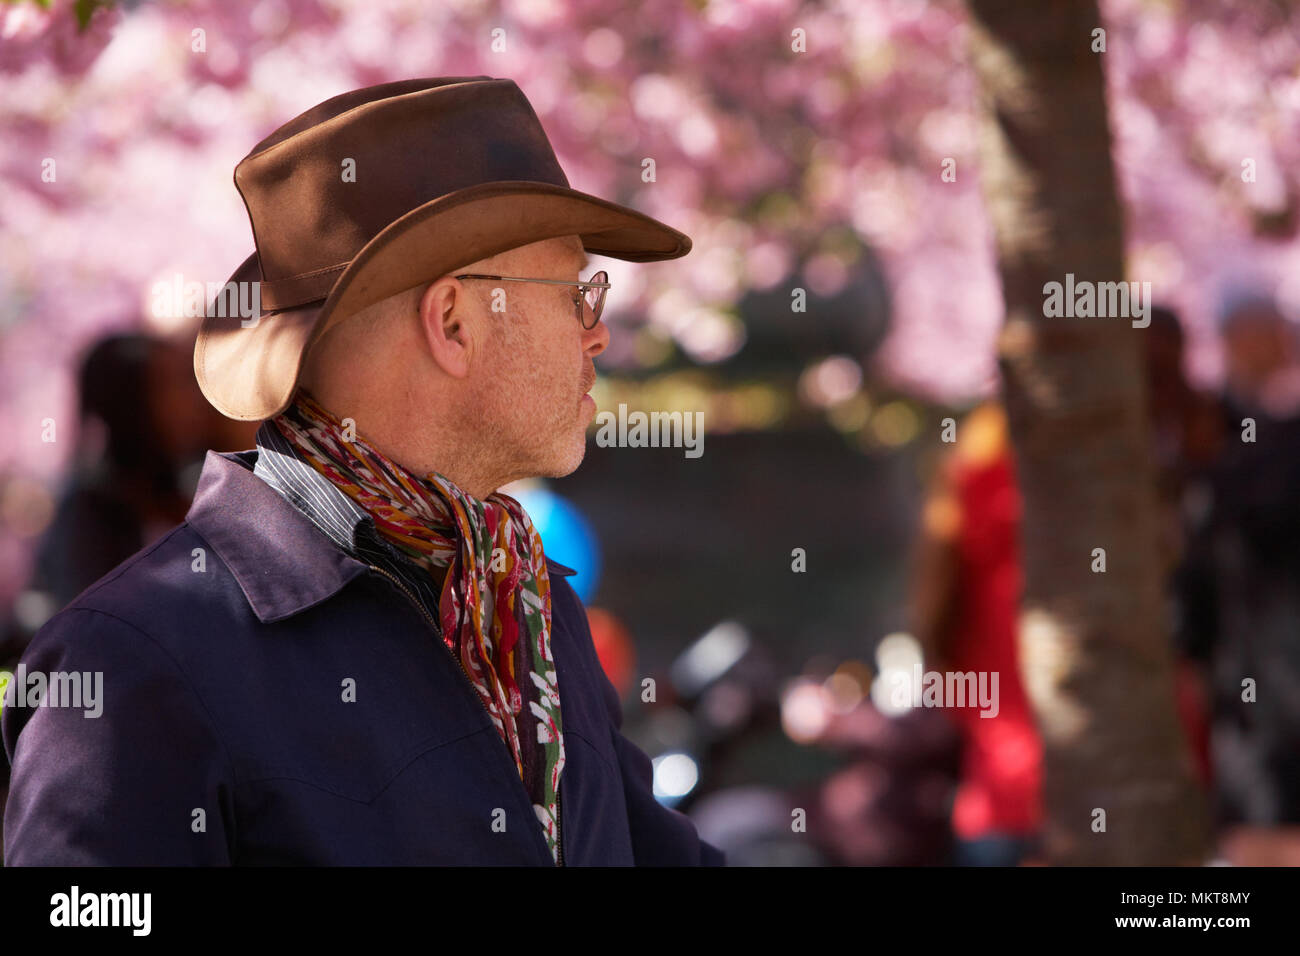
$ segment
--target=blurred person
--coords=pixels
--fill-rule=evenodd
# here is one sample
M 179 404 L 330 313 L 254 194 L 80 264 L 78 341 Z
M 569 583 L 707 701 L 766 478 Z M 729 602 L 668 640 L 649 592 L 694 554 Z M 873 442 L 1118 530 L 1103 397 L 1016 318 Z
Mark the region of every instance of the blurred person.
M 81 360 L 77 378 L 78 424 L 74 440 L 75 455 L 58 495 L 54 516 L 37 544 L 32 573 L 20 602 L 24 612 L 13 619 L 0 658 L 11 664 L 46 619 L 130 556 L 154 542 L 184 517 L 192 490 L 184 486 L 183 468 L 204 453 L 199 425 L 203 399 L 192 378 L 189 352 L 170 342 L 145 333 L 127 332 L 109 335 L 94 342 Z
M 1017 865 L 1036 853 L 1042 822 L 1041 792 L 1042 746 L 1020 675 L 1017 624 L 1022 583 L 1019 540 L 1020 501 L 1005 414 L 999 403 L 987 402 L 974 408 L 961 423 L 958 440 L 939 466 L 924 505 L 914 564 L 912 601 L 915 630 L 928 670 L 998 674 L 998 713 L 982 717 L 978 707 L 951 707 L 943 711 L 962 732 L 963 748 L 961 773 L 950 817 L 957 842 L 953 861 L 958 865 Z
M 1204 522 L 1212 493 L 1213 473 L 1224 443 L 1223 407 L 1216 397 L 1193 388 L 1184 373 L 1185 337 L 1178 315 L 1168 307 L 1154 306 L 1150 324 L 1142 336 L 1148 415 L 1153 435 L 1160 553 L 1168 583 L 1169 623 L 1179 658 L 1176 671 L 1177 703 L 1200 783 L 1208 788 L 1211 778 L 1209 731 L 1210 683 L 1198 630 L 1206 617 L 1204 604 L 1212 592 L 1201 584 L 1210 558 L 1197 531 Z
M 845 714 L 829 714 L 825 727 L 813 740 L 819 747 L 844 752 L 848 761 L 815 787 L 805 786 L 791 795 L 794 806 L 817 806 L 817 812 L 810 815 L 809 832 L 824 855 L 836 866 L 932 866 L 950 864 L 955 850 L 951 811 L 962 763 L 963 742 L 953 723 L 935 710 L 915 706 L 900 713 L 884 713 L 867 698 Z
M 1255 293 L 1229 300 L 1221 317 L 1226 373 L 1222 410 L 1222 445 L 1203 483 L 1205 488 L 1189 529 L 1188 558 L 1179 574 L 1180 641 L 1208 677 L 1210 701 L 1210 748 L 1216 821 L 1221 830 L 1242 826 L 1272 828 L 1300 822 L 1300 407 L 1297 403 L 1295 329 L 1270 300 Z M 1234 845 L 1256 845 L 1259 841 L 1235 840 Z
M 407 80 L 353 91 L 327 100 L 269 134 L 237 167 L 235 181 L 250 214 L 256 248 L 227 285 L 235 294 L 213 304 L 195 342 L 194 371 L 205 396 L 227 418 L 262 422 L 253 450 L 208 455 L 187 520 L 56 615 L 33 639 L 22 661 L 31 672 L 54 667 L 104 675 L 114 689 L 96 720 L 64 707 L 5 707 L 2 736 L 13 770 L 5 821 L 5 864 L 152 864 L 723 865 L 724 854 L 700 838 L 689 819 L 654 799 L 650 759 L 623 735 L 619 697 L 600 667 L 582 604 L 517 501 L 497 490 L 512 480 L 569 475 L 584 459 L 596 357 L 606 346 L 604 273 L 581 281 L 587 252 L 639 262 L 674 259 L 690 252 L 690 238 L 645 215 L 570 188 L 531 105 L 513 80 L 477 76 Z M 354 161 L 358 176 L 319 176 L 343 155 Z M 261 306 L 240 315 L 254 289 Z

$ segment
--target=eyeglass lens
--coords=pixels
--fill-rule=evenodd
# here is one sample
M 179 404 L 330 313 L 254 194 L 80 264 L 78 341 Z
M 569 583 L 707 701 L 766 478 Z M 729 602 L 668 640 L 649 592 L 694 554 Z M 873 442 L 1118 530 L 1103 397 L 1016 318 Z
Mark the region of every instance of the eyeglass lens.
M 595 322 L 599 320 L 603 305 L 606 289 L 597 287 L 589 287 L 584 290 L 584 297 L 594 316 L 589 327 L 594 327 Z M 593 276 L 591 282 L 607 282 L 607 274 L 602 271 Z M 584 313 L 584 326 L 586 317 Z

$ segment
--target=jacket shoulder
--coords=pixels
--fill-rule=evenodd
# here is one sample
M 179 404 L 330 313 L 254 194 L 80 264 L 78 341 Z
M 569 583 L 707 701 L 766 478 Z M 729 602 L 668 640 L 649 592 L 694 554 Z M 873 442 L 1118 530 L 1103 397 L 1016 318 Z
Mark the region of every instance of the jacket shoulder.
M 14 672 L 0 724 L 11 779 L 4 817 L 4 865 L 103 865 L 214 864 L 229 863 L 234 773 L 228 749 L 180 662 L 153 634 L 113 614 L 76 602 L 53 616 L 36 634 Z M 211 822 L 202 833 L 189 826 L 197 809 Z
M 239 596 L 239 590 L 219 556 L 188 522 L 182 522 L 153 543 L 137 552 L 88 587 L 46 622 L 38 633 L 58 624 L 62 615 L 75 611 L 96 611 L 153 637 L 162 644 L 168 644 L 170 635 L 180 636 L 190 632 L 195 621 L 208 619 L 232 598 Z

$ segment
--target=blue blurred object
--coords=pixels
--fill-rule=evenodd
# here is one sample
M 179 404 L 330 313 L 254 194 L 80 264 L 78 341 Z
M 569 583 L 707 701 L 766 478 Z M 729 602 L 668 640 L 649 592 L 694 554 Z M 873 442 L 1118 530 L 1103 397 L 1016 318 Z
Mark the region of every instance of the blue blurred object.
M 542 539 L 545 553 L 555 561 L 575 569 L 577 574 L 567 579 L 585 604 L 596 591 L 601 568 L 601 558 L 599 544 L 589 523 L 574 504 L 544 487 L 537 485 L 512 493 L 528 514 Z

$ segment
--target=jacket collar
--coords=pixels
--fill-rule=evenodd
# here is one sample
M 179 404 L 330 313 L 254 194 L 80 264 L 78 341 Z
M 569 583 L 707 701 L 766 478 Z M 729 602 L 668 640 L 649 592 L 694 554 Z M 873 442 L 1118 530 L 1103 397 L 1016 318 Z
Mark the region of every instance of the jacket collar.
M 259 452 L 252 450 L 221 453 L 208 449 L 187 520 L 230 569 L 260 622 L 272 622 L 288 618 L 333 596 L 352 579 L 366 572 L 369 565 L 338 548 L 301 512 L 252 471 Z M 548 574 L 563 576 L 576 575 L 576 571 L 546 557 Z

